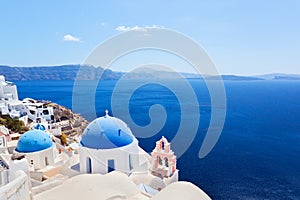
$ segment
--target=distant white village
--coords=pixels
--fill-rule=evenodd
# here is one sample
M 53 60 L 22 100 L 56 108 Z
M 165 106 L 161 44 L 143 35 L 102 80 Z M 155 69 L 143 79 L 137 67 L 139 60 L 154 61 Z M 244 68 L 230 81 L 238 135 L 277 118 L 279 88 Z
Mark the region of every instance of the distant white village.
M 54 122 L 53 107 L 47 107 L 46 103 L 38 102 L 36 100 L 29 98 L 25 98 L 22 102 L 18 98 L 18 94 L 16 85 L 14 83 L 6 81 L 4 76 L 0 76 L 0 113 L 3 115 L 8 115 L 12 118 L 17 118 L 22 121 L 27 125 L 28 123 L 28 119 L 34 122 Z
M 64 128 L 69 125 L 69 120 L 56 121 L 54 115 L 54 108 L 47 103 L 29 98 L 19 101 L 17 87 L 14 83 L 6 81 L 4 76 L 0 76 L 0 116 L 7 116 L 18 119 L 30 129 L 24 133 L 14 133 L 5 126 L 0 124 L 0 200 L 33 200 L 84 199 L 144 199 L 210 199 L 202 190 L 190 183 L 178 181 L 179 174 L 176 157 L 171 149 L 171 145 L 164 136 L 158 141 L 153 143 L 153 150 L 150 155 L 140 148 L 138 141 L 125 122 L 110 115 L 108 111 L 103 112 L 103 116 L 94 120 L 88 125 L 80 136 L 64 142 L 62 138 Z

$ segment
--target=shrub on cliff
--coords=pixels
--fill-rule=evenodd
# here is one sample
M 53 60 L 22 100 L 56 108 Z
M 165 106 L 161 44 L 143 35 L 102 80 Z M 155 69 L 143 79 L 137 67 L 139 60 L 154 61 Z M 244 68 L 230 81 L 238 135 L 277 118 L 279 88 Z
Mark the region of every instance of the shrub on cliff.
M 24 122 L 17 119 L 10 118 L 9 116 L 4 116 L 0 118 L 0 123 L 2 124 L 9 129 L 14 132 L 19 133 L 23 133 L 29 130 L 29 128 L 24 125 Z

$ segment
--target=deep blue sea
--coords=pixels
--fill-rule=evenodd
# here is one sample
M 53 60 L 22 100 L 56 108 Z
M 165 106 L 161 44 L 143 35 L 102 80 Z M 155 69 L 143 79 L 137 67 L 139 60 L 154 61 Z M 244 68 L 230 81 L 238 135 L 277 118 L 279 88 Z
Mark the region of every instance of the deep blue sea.
M 201 118 L 197 135 L 189 149 L 178 159 L 178 166 L 180 173 L 180 179 L 192 182 L 201 188 L 214 199 L 300 199 L 300 81 L 224 81 L 227 99 L 227 112 L 225 125 L 220 138 L 214 149 L 203 159 L 198 159 L 198 153 L 210 121 L 211 110 L 209 93 L 204 82 L 200 80 L 189 80 L 197 96 L 200 107 L 200 114 Z M 150 121 L 148 111 L 151 105 L 160 104 L 167 110 L 167 120 L 163 129 L 153 137 L 145 138 L 138 138 L 141 147 L 149 152 L 154 148 L 155 141 L 164 135 L 170 140 L 174 137 L 180 121 L 180 108 L 178 100 L 174 94 L 166 88 L 155 84 L 150 84 L 140 88 L 134 92 L 130 100 L 129 109 L 133 119 L 138 125 L 147 125 Z M 17 81 L 19 98 L 31 97 L 37 99 L 49 100 L 72 109 L 72 101 L 73 81 Z M 95 99 L 98 117 L 103 115 L 105 109 L 111 110 L 111 97 L 116 81 L 103 81 L 98 86 Z M 80 113 L 89 120 L 92 120 L 91 114 L 87 112 Z M 82 102 L 83 107 L 89 102 Z

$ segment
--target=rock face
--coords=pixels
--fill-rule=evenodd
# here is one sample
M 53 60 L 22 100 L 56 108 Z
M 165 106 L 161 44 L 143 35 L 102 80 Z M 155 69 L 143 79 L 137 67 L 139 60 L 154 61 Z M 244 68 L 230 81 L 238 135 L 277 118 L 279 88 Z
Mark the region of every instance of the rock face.
M 54 114 L 56 122 L 64 121 L 68 120 L 70 124 L 70 127 L 67 127 L 64 131 L 67 135 L 71 135 L 73 136 L 77 135 L 81 135 L 89 123 L 85 118 L 78 114 L 73 113 L 70 109 L 54 103 L 49 103 L 49 106 L 53 106 L 54 110 Z

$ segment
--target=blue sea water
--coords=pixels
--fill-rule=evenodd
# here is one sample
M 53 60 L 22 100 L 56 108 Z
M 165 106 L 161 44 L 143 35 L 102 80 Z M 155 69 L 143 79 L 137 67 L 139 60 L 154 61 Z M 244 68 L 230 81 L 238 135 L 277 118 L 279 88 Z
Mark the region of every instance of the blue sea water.
M 180 179 L 192 182 L 201 188 L 214 199 L 300 199 L 300 81 L 224 81 L 227 99 L 227 111 L 225 125 L 220 138 L 214 149 L 203 159 L 198 159 L 198 152 L 209 125 L 211 112 L 210 97 L 204 81 L 199 80 L 189 80 L 197 96 L 200 107 L 200 114 L 201 118 L 197 135 L 192 144 L 184 154 L 178 159 L 178 167 L 180 171 Z M 167 110 L 167 120 L 163 129 L 153 137 L 145 138 L 139 138 L 140 146 L 149 152 L 154 148 L 155 141 L 164 135 L 170 140 L 174 137 L 180 122 L 180 106 L 178 100 L 174 94 L 166 88 L 155 84 L 149 84 L 135 91 L 130 100 L 129 109 L 133 120 L 140 125 L 147 125 L 150 121 L 148 113 L 150 106 L 154 104 L 160 104 Z M 17 81 L 19 98 L 31 97 L 37 99 L 49 100 L 72 109 L 72 101 L 73 81 Z M 111 110 L 111 97 L 116 81 L 103 81 L 98 86 L 95 99 L 97 114 L 99 116 L 103 115 L 105 109 Z M 92 121 L 91 113 L 83 111 L 82 115 Z M 89 102 L 82 102 L 83 106 Z

